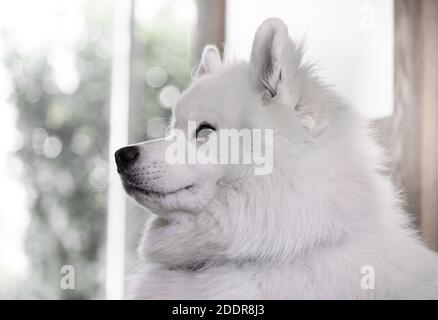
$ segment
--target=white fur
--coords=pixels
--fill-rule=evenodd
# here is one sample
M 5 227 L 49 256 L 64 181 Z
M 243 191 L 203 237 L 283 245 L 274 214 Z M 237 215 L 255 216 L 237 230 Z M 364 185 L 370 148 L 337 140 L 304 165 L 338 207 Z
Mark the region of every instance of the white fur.
M 151 196 L 130 192 L 135 199 L 157 215 L 146 229 L 139 248 L 141 264 L 130 280 L 128 297 L 145 299 L 369 299 L 438 298 L 438 256 L 423 246 L 410 226 L 397 192 L 383 171 L 381 150 L 374 144 L 367 124 L 334 92 L 315 77 L 310 67 L 302 64 L 302 49 L 289 38 L 286 26 L 279 19 L 268 19 L 259 29 L 255 37 L 251 61 L 231 64 L 222 63 L 216 50 L 210 47 L 205 51 L 200 71 L 175 108 L 172 127 L 185 128 L 187 120 L 208 121 L 221 128 L 274 128 L 274 169 L 271 175 L 256 177 L 248 166 L 218 165 L 168 165 L 164 160 L 164 151 L 169 142 L 158 140 L 141 144 L 141 158 L 134 174 L 143 186 L 166 194 L 193 184 L 193 188 L 162 196 Z M 365 265 L 374 266 L 376 279 L 374 291 L 361 289 L 361 268 Z

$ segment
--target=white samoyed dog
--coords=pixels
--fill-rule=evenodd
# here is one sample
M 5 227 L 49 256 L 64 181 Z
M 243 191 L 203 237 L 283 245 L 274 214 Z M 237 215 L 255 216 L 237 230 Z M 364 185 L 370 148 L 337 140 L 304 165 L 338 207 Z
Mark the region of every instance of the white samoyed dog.
M 399 196 L 388 176 L 383 174 L 381 151 L 372 140 L 368 125 L 332 90 L 318 79 L 310 66 L 302 63 L 303 47 L 290 39 L 286 25 L 279 19 L 268 19 L 260 26 L 255 35 L 250 62 L 224 63 L 215 47 L 206 46 L 192 83 L 184 92 L 174 108 L 169 137 L 126 147 L 116 151 L 116 160 L 125 190 L 138 202 L 156 215 L 145 230 L 139 248 L 142 264 L 129 282 L 128 297 L 142 299 L 411 299 L 438 298 L 438 256 L 423 245 L 411 227 Z M 208 143 L 210 135 L 224 129 L 269 129 L 273 130 L 272 169 L 268 174 L 258 175 L 254 173 L 253 164 L 169 163 L 167 155 L 175 129 L 185 133 L 186 143 L 196 145 Z M 190 128 L 189 121 L 196 121 L 197 127 Z

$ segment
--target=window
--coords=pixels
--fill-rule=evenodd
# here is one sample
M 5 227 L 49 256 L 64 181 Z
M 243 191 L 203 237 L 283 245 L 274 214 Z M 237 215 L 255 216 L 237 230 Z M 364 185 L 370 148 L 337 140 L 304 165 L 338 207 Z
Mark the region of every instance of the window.
M 38 1 L 20 0 L 0 3 L 0 132 L 5 139 L 0 139 L 0 189 L 4 199 L 0 205 L 0 298 L 122 298 L 124 277 L 134 265 L 136 244 L 147 213 L 127 199 L 123 190 L 109 200 L 108 191 L 113 183 L 120 183 L 115 171 L 111 172 L 113 148 L 123 147 L 118 142 L 131 143 L 160 136 L 167 125 L 171 107 L 190 77 L 193 25 L 196 20 L 196 7 L 193 0 L 165 1 L 139 0 L 131 8 L 130 1 L 85 0 L 77 1 L 42 0 Z M 75 273 L 75 290 L 65 290 L 59 285 L 64 265 L 72 266 Z M 127 214 L 116 212 L 116 224 L 107 229 L 109 203 L 119 203 L 123 209 L 126 202 Z M 110 266 L 107 252 L 116 253 L 115 258 L 122 257 L 121 267 Z M 112 86 L 114 73 L 123 77 L 119 87 Z M 110 123 L 111 111 L 121 116 Z M 120 48 L 115 47 L 115 43 L 123 43 Z M 107 251 L 108 240 L 113 242 Z
M 227 23 L 226 32 L 227 46 L 232 49 L 237 57 L 248 59 L 250 54 L 251 42 L 257 27 L 268 17 L 277 17 L 283 19 L 288 26 L 290 35 L 297 41 L 305 39 L 306 56 L 306 62 L 316 62 L 327 82 L 335 86 L 362 114 L 371 119 L 383 118 L 391 115 L 393 106 L 393 51 L 394 35 L 393 0 L 313 0 L 307 1 L 293 0 L 289 1 L 273 0 L 258 0 L 228 1 L 226 19 Z M 252 14 L 246 14 L 243 20 L 242 15 L 250 6 Z

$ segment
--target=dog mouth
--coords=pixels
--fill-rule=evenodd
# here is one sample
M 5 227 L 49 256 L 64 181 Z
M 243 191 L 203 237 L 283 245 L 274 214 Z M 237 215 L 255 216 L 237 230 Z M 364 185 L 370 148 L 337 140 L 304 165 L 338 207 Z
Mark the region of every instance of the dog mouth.
M 149 197 L 163 198 L 169 196 L 174 195 L 182 191 L 186 191 L 191 190 L 194 186 L 194 184 L 193 184 L 183 187 L 170 191 L 165 192 L 161 191 L 158 191 L 153 189 L 141 187 L 137 185 L 128 182 L 125 184 L 128 192 L 129 193 L 134 192 L 139 193 L 145 195 Z

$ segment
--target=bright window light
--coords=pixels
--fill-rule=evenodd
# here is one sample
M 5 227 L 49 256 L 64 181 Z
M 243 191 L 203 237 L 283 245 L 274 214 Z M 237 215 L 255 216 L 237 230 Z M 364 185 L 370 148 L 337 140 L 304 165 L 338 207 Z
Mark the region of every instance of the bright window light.
M 268 17 L 277 17 L 283 19 L 289 28 L 290 35 L 297 40 L 306 38 L 306 61 L 316 62 L 321 69 L 321 75 L 329 84 L 333 84 L 344 97 L 365 116 L 370 119 L 383 118 L 391 115 L 393 108 L 393 57 L 394 35 L 393 0 L 292 0 L 288 1 L 276 0 L 241 0 L 227 2 L 227 24 L 226 37 L 227 47 L 233 50 L 234 55 L 239 58 L 249 58 L 253 36 L 260 23 Z
M 108 213 L 107 232 L 106 271 L 106 295 L 107 299 L 123 299 L 124 285 L 125 243 L 125 221 L 126 211 L 125 194 L 118 175 L 113 155 L 116 150 L 128 143 L 128 128 L 130 77 L 130 57 L 131 19 L 132 1 L 128 0 L 118 0 L 115 5 L 114 18 L 113 63 L 112 72 L 111 103 L 109 169 Z

